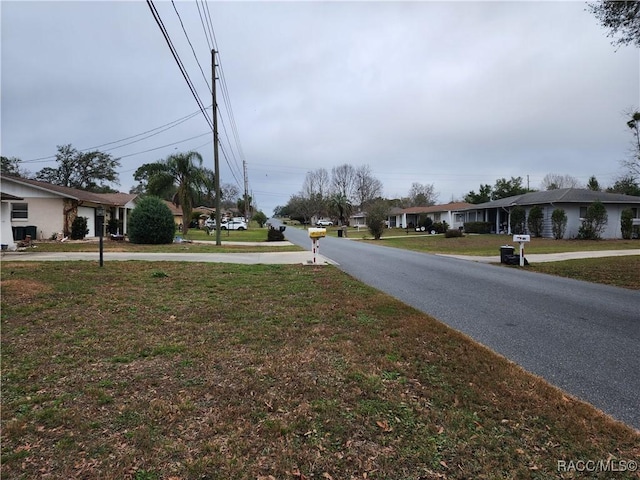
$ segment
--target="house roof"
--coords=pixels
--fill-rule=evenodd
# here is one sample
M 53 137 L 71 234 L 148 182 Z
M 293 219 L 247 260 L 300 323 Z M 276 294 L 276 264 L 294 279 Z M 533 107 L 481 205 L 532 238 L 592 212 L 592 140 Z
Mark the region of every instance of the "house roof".
M 578 203 L 580 204 L 591 203 L 598 200 L 603 203 L 607 203 L 640 204 L 640 197 L 622 194 L 594 191 L 586 189 L 565 188 L 561 189 L 533 192 L 523 194 L 475 205 L 471 205 L 464 210 L 469 210 L 505 207 L 519 205 L 533 205 L 561 203 Z
M 56 185 L 49 183 L 26 178 L 3 175 L 2 182 L 9 181 L 23 185 L 28 185 L 37 189 L 59 195 L 71 199 L 105 205 L 119 206 L 123 206 L 130 201 L 134 199 L 136 195 L 121 193 L 96 193 L 78 189 Z
M 411 207 L 399 210 L 396 214 L 413 214 L 428 213 L 445 212 L 454 211 L 465 210 L 469 207 L 473 207 L 474 205 L 464 202 L 451 202 L 447 204 L 434 205 L 430 206 L 423 206 Z
M 22 197 L 18 197 L 7 193 L 1 192 L 0 193 L 1 200 L 5 201 L 14 200 L 23 200 L 23 198 Z
M 164 200 L 163 201 L 171 211 L 174 216 L 181 216 L 183 212 L 181 208 L 178 207 L 170 201 Z

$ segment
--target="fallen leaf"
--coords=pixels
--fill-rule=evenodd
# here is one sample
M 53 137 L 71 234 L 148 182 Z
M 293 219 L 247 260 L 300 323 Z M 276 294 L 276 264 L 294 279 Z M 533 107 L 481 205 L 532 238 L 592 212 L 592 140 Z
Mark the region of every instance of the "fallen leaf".
M 389 432 L 393 431 L 393 428 L 389 425 L 388 421 L 384 420 L 386 421 L 377 421 L 376 424 L 385 432 Z

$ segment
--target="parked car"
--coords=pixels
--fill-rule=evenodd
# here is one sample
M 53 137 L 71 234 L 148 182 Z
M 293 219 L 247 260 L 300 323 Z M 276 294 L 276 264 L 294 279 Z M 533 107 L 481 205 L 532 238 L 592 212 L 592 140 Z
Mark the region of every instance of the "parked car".
M 247 229 L 247 225 L 245 221 L 237 220 L 234 219 L 222 224 L 221 225 L 221 229 L 224 230 L 243 230 Z
M 204 223 L 205 227 L 209 229 L 210 230 L 212 230 L 216 228 L 216 223 L 215 219 L 209 218 L 207 218 Z M 221 223 L 224 227 L 224 225 L 227 221 L 226 217 L 221 219 Z
M 329 220 L 320 220 L 316 222 L 316 225 L 320 227 L 324 227 L 333 226 L 333 222 Z

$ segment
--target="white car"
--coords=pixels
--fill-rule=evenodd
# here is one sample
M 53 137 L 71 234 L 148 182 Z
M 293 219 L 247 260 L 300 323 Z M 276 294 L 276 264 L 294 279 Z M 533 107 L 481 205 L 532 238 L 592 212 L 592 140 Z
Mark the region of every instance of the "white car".
M 316 225 L 320 227 L 324 227 L 333 226 L 333 222 L 329 220 L 320 220 L 316 222 Z
M 224 230 L 246 230 L 247 226 L 246 222 L 239 220 L 238 220 L 233 219 L 229 221 L 221 224 L 221 229 Z
M 215 219 L 209 218 L 207 218 L 204 223 L 205 227 L 209 229 L 210 230 L 212 230 L 216 228 L 216 223 Z M 224 228 L 224 225 L 227 221 L 227 219 L 222 217 L 221 222 Z

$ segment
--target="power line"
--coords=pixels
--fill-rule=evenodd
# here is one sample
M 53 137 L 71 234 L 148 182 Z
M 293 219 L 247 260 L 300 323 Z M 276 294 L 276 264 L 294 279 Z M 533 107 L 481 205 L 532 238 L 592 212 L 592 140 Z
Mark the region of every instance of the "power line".
M 153 0 L 147 0 L 147 4 L 149 7 L 156 22 L 159 27 L 164 38 L 187 84 L 194 98 L 206 120 L 209 126 L 213 131 L 213 125 L 210 118 L 207 114 L 202 102 L 199 97 L 191 80 L 178 54 L 162 21 L 158 12 L 153 4 Z
M 119 143 L 154 132 L 156 132 L 129 143 L 115 147 L 107 151 L 112 150 L 141 141 L 166 131 L 179 125 L 194 117 L 200 113 L 199 110 L 178 119 L 172 121 L 165 124 L 145 131 L 140 133 L 117 140 L 77 150 L 81 152 L 85 152 L 101 148 L 102 147 Z M 21 163 L 42 163 L 56 158 L 56 154 L 28 160 L 21 160 Z M 207 109 L 211 108 L 210 105 Z
M 198 135 L 182 140 L 164 145 L 157 147 L 134 153 L 121 156 L 120 158 L 126 158 L 144 153 L 145 153 L 161 149 L 166 147 L 171 146 L 191 140 L 202 137 L 206 135 L 210 135 L 210 132 L 205 132 L 205 133 Z
M 173 0 L 170 0 L 178 17 L 181 26 L 188 43 L 189 43 L 192 52 L 196 62 L 200 70 L 204 80 L 209 90 L 209 93 L 213 93 L 211 87 L 200 63 L 195 52 L 195 50 L 187 33 L 181 17 Z

